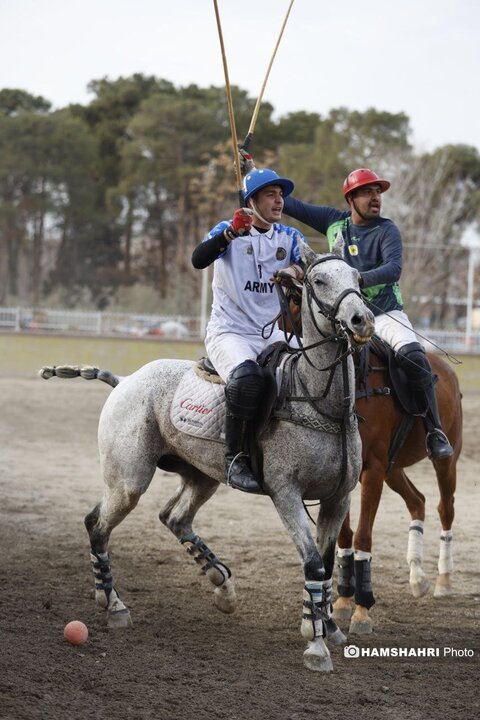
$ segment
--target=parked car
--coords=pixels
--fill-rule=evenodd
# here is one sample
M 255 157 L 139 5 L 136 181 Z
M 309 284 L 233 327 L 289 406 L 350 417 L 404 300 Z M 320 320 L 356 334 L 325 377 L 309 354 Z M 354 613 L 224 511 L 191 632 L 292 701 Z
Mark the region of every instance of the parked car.
M 170 338 L 185 338 L 190 336 L 190 333 L 187 327 L 179 321 L 171 320 L 153 324 L 145 328 L 144 333 L 146 335 L 158 336 Z

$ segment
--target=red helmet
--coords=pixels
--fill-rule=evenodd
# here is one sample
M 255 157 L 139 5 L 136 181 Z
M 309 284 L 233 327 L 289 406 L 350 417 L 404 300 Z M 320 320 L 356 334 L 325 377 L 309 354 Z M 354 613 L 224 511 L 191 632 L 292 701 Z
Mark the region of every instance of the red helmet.
M 376 184 L 380 185 L 382 193 L 389 189 L 390 185 L 389 181 L 382 179 L 374 172 L 365 168 L 358 168 L 349 173 L 343 184 L 343 193 L 345 198 L 354 190 L 370 184 Z

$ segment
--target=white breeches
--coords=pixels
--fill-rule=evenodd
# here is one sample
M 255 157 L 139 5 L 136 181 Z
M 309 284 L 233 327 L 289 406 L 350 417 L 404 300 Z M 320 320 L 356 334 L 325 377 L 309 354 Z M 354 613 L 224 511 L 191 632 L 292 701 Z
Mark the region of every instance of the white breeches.
M 208 356 L 221 378 L 226 382 L 231 371 L 238 365 L 247 360 L 251 360 L 255 361 L 260 352 L 269 345 L 278 341 L 285 341 L 285 334 L 276 326 L 271 336 L 266 340 L 260 336 L 244 336 L 234 333 L 223 333 L 219 335 L 207 335 L 205 339 L 205 345 Z M 294 347 L 298 346 L 294 337 L 290 344 Z
M 375 334 L 391 346 L 396 351 L 408 344 L 418 341 L 409 319 L 405 312 L 398 310 L 393 310 L 386 314 L 382 314 L 375 317 Z

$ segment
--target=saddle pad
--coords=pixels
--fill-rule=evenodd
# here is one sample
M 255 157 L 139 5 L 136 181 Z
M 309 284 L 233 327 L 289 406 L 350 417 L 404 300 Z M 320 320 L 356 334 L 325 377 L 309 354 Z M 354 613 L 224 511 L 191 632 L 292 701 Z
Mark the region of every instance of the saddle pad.
M 189 435 L 224 443 L 225 400 L 224 385 L 207 381 L 198 376 L 194 368 L 185 374 L 176 390 L 170 409 L 170 419 L 175 428 Z

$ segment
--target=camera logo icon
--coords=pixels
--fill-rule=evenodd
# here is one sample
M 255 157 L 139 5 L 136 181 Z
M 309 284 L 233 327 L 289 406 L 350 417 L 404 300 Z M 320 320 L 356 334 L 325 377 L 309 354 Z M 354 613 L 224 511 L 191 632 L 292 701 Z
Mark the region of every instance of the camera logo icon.
M 358 646 L 354 645 L 348 645 L 344 647 L 344 657 L 349 658 L 358 658 L 360 654 L 360 651 Z

